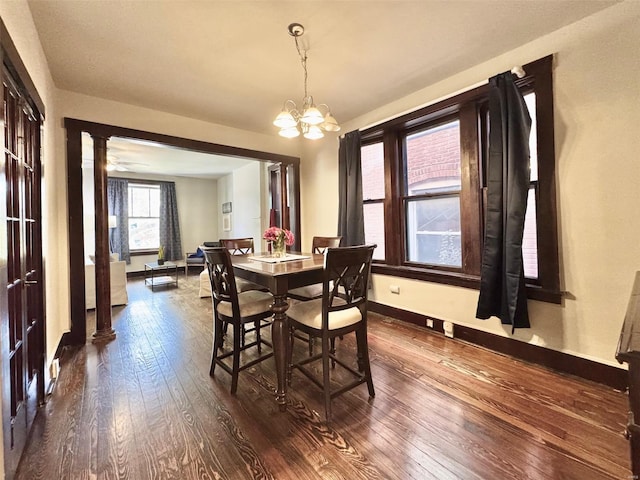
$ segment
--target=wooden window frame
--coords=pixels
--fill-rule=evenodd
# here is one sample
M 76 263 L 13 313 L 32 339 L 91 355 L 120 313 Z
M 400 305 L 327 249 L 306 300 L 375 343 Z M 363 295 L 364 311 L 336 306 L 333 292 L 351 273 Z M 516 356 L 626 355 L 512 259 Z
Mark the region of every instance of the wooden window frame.
M 384 206 L 386 259 L 374 261 L 372 268 L 373 273 L 479 289 L 484 226 L 482 179 L 486 154 L 486 124 L 481 120 L 482 110 L 488 100 L 489 86 L 483 85 L 476 88 L 370 128 L 361 132 L 362 146 L 382 141 L 384 145 L 385 191 Z M 425 265 L 406 261 L 406 230 L 404 208 L 404 161 L 403 144 L 405 136 L 419 129 L 424 129 L 454 115 L 460 119 L 461 155 L 461 208 L 462 268 Z M 562 303 L 562 294 L 560 290 L 555 182 L 555 157 L 553 111 L 552 56 L 548 56 L 523 66 L 526 75 L 515 83 L 525 91 L 536 91 L 536 129 L 538 148 L 538 179 L 536 183 L 536 224 L 545 228 L 537 228 L 538 279 L 527 279 L 527 298 L 553 303 Z

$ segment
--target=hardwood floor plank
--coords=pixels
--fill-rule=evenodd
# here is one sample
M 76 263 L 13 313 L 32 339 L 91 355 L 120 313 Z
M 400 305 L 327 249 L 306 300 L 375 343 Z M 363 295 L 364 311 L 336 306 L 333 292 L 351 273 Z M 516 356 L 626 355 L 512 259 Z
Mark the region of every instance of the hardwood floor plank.
M 174 479 L 250 479 L 307 480 L 324 479 L 455 480 L 552 479 L 609 480 L 629 477 L 628 445 L 621 433 L 626 420 L 627 398 L 623 393 L 499 354 L 380 315 L 370 314 L 369 342 L 376 397 L 370 401 L 365 384 L 333 400 L 334 419 L 330 425 L 323 422 L 324 410 L 321 392 L 307 378 L 295 372 L 286 413 L 280 413 L 274 399 L 275 371 L 272 359 L 241 372 L 236 396 L 230 395 L 230 375 L 218 368 L 214 377 L 208 376 L 212 341 L 212 301 L 197 297 L 199 276 L 193 275 L 179 282 L 179 288 L 150 291 L 139 279 L 128 283 L 130 304 L 113 309 L 117 339 L 103 346 L 88 345 L 66 355 L 54 392 L 39 414 L 15 479 L 116 479 L 129 480 Z M 337 344 L 338 353 L 355 366 L 355 340 L 348 335 Z M 293 352 L 297 359 L 307 355 L 307 346 L 300 341 Z M 338 368 L 331 373 L 333 381 L 343 381 L 345 374 Z M 255 353 L 245 352 L 244 359 L 254 358 Z

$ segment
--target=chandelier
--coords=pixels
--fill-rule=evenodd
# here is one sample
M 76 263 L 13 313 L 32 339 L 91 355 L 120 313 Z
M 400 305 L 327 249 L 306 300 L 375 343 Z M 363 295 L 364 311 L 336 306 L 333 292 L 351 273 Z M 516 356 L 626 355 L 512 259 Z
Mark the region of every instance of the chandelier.
M 340 126 L 332 115 L 329 108 L 326 104 L 315 105 L 313 98 L 307 91 L 307 51 L 301 48 L 298 39 L 304 32 L 304 27 L 297 23 L 293 23 L 288 26 L 288 33 L 294 37 L 296 48 L 299 54 L 304 74 L 304 95 L 300 110 L 293 100 L 286 100 L 282 110 L 272 124 L 280 128 L 279 135 L 288 138 L 293 138 L 299 136 L 301 132 L 306 139 L 318 139 L 324 137 L 324 132 L 336 132 L 340 130 Z

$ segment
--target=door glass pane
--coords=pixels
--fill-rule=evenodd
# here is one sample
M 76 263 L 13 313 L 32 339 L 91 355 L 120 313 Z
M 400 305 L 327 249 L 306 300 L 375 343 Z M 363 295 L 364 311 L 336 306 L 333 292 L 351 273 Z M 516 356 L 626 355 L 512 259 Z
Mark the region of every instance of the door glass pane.
M 407 195 L 413 195 L 424 193 L 459 191 L 461 183 L 460 176 L 460 129 L 458 119 L 406 136 L 405 143 L 406 160 L 405 165 L 405 186 Z
M 372 203 L 363 205 L 365 232 L 365 242 L 368 244 L 377 244 L 377 248 L 373 251 L 373 259 L 380 260 L 385 260 L 384 225 L 384 216 L 383 203 Z
M 538 278 L 538 263 L 537 240 L 536 211 L 535 190 L 533 187 L 529 189 L 527 202 L 522 249 L 524 269 L 525 278 Z
M 407 236 L 407 261 L 436 265 L 458 267 L 462 266 L 460 215 L 460 206 L 459 195 L 407 201 L 406 212 Z

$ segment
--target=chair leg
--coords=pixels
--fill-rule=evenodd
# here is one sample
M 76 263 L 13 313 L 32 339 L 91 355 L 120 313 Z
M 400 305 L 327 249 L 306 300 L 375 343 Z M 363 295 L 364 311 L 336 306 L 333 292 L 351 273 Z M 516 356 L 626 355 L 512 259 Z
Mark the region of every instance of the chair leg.
M 375 392 L 372 380 L 368 347 L 366 324 L 363 327 L 356 330 L 357 352 L 359 370 L 364 372 L 365 377 L 370 397 L 375 397 Z
M 261 320 L 254 322 L 254 328 L 256 333 L 257 347 L 258 353 L 262 353 L 261 334 Z
M 229 325 L 228 322 L 225 322 L 224 327 L 224 334 L 223 338 L 227 335 L 228 325 Z M 221 342 L 220 347 L 222 347 L 223 343 L 224 340 L 222 338 Z
M 322 352 L 323 374 L 323 386 L 325 405 L 325 413 L 326 421 L 330 422 L 332 414 L 331 407 L 330 373 L 329 366 L 329 349 L 330 347 L 329 342 L 329 338 L 323 335 L 322 340 Z
M 212 357 L 209 375 L 213 376 L 215 371 L 217 355 L 218 349 L 221 348 L 223 339 L 223 323 L 216 315 L 214 322 L 214 332 L 212 353 Z
M 286 370 L 286 377 L 287 385 L 290 386 L 292 378 L 292 362 L 293 352 L 295 337 L 295 330 L 293 327 L 289 327 L 289 347 L 287 351 Z
M 330 340 L 331 350 L 330 348 L 330 353 L 334 356 L 336 352 L 335 347 L 335 337 L 332 337 Z M 331 366 L 334 370 L 336 365 L 336 364 L 335 360 L 331 359 Z
M 240 355 L 241 331 L 243 331 L 242 326 L 235 323 L 233 326 L 233 333 L 234 337 L 233 342 L 233 357 L 232 376 L 231 395 L 235 394 L 237 390 L 238 377 L 239 373 Z
M 308 351 L 310 358 L 313 354 L 314 340 L 315 340 L 313 336 L 309 335 L 308 342 Z

